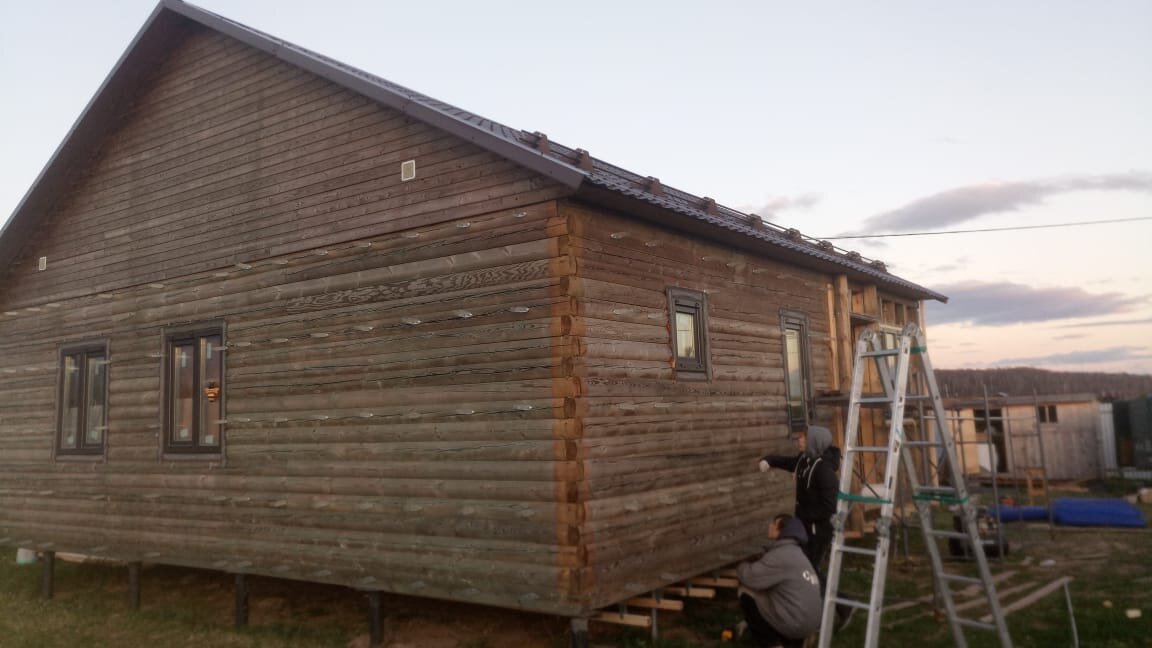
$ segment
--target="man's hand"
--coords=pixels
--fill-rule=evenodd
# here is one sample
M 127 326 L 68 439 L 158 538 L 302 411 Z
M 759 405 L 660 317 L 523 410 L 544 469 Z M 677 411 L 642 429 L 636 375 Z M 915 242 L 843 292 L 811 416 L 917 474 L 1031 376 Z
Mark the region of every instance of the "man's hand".
M 759 463 L 759 468 L 760 472 L 768 472 L 770 468 L 768 461 L 763 459 Z

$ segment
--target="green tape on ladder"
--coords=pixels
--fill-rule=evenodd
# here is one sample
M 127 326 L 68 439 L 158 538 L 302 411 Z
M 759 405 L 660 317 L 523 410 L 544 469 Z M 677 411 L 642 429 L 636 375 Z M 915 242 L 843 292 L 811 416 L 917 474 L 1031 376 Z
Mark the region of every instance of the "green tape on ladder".
M 889 499 L 844 493 L 838 491 L 837 495 L 838 499 L 846 501 L 877 504 L 889 504 L 893 502 Z
M 953 504 L 960 505 L 966 503 L 970 498 L 966 496 L 962 498 L 940 494 L 926 494 L 920 493 L 918 494 L 913 494 L 911 499 L 918 501 L 938 501 L 945 504 Z
M 926 346 L 914 346 L 910 348 L 910 352 L 916 354 L 922 353 L 926 352 L 927 348 Z

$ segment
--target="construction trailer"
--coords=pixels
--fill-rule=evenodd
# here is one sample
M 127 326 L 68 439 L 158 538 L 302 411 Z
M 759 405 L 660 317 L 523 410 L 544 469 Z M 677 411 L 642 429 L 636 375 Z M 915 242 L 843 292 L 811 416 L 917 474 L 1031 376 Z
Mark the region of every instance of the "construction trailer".
M 585 618 L 594 611 L 736 561 L 757 551 L 769 512 L 791 509 L 791 482 L 762 480 L 755 459 L 788 449 L 788 432 L 806 421 L 838 426 L 851 374 L 853 340 L 862 327 L 920 321 L 923 301 L 945 297 L 889 273 L 884 265 L 617 167 L 542 135 L 511 129 L 182 2 L 161 1 L 0 234 L 0 545 L 281 577 Z

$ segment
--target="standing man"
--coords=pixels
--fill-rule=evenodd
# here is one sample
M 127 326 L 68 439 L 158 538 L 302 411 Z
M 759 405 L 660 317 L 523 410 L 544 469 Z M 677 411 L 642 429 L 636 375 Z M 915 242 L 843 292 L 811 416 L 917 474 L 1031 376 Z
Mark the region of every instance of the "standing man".
M 794 514 L 802 523 L 809 539 L 804 553 L 819 573 L 822 589 L 825 576 L 821 567 L 829 551 L 833 535 L 831 519 L 836 511 L 838 487 L 837 473 L 841 462 L 841 450 L 832 444 L 832 434 L 828 428 L 810 425 L 807 430 L 796 433 L 795 438 L 799 454 L 794 456 L 780 455 L 767 455 L 759 463 L 760 471 L 767 472 L 771 467 L 794 472 L 796 485 Z
M 757 561 L 740 563 L 736 570 L 740 582 L 739 599 L 747 626 L 757 646 L 801 647 L 805 638 L 819 630 L 821 620 L 822 604 L 818 577 L 802 550 L 807 538 L 802 524 L 790 515 L 776 515 L 769 528 L 765 552 Z

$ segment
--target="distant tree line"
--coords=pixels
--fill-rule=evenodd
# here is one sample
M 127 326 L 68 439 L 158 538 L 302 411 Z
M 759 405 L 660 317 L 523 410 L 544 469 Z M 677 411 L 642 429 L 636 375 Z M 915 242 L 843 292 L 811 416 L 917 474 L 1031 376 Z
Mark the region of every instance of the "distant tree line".
M 982 397 L 986 385 L 989 394 L 1005 393 L 1011 396 L 1046 395 L 1092 393 L 1105 401 L 1128 400 L 1152 395 L 1152 375 L 1121 373 L 1087 372 L 1058 372 L 1029 367 L 1010 367 L 989 369 L 936 369 L 936 378 L 943 396 L 948 397 L 969 398 Z

